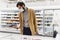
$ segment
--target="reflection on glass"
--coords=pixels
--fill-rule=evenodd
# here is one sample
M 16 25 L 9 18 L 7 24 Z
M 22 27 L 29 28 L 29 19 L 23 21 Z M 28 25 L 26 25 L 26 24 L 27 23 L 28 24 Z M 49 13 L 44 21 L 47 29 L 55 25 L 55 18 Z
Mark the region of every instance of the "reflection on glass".
M 50 26 L 50 24 L 45 24 L 45 26 Z

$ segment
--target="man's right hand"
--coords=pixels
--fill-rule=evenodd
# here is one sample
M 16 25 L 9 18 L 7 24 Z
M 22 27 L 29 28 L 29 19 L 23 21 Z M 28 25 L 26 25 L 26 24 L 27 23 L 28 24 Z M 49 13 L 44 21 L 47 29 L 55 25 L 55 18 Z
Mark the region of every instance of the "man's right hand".
M 18 29 L 20 29 L 16 26 L 13 26 L 13 28 Z

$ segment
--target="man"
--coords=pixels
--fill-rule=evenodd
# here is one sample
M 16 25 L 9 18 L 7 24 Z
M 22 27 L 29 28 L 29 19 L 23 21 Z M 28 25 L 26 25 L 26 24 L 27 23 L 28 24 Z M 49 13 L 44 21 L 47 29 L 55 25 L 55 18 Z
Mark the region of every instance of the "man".
M 36 35 L 38 32 L 36 21 L 35 13 L 33 9 L 31 9 L 27 8 L 23 2 L 18 2 L 17 5 L 16 5 L 20 12 L 19 13 L 19 19 L 20 27 L 19 27 L 21 30 L 21 34 L 26 35 Z

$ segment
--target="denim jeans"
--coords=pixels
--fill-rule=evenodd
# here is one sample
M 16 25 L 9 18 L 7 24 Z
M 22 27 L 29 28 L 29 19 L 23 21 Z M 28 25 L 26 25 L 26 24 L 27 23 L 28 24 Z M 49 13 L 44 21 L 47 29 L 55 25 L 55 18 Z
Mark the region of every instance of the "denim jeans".
M 31 31 L 29 27 L 24 27 L 23 30 L 23 35 L 31 35 Z

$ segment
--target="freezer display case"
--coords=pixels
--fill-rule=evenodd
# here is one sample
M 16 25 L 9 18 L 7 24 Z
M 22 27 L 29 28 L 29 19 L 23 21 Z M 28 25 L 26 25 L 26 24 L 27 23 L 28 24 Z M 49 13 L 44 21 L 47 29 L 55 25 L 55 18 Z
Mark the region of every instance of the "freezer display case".
M 39 31 L 38 29 L 38 32 L 39 34 L 43 34 L 43 10 L 35 10 L 36 14 L 35 12 L 36 16 L 36 19 Z
M 1 12 L 1 23 L 0 32 L 10 33 L 14 33 L 19 34 L 20 32 L 20 30 L 15 28 L 15 27 L 19 27 L 19 23 L 18 12 L 17 10 L 1 10 L 0 14 Z
M 44 34 L 49 36 L 53 36 L 54 30 L 53 22 L 54 10 L 45 10 L 44 13 L 44 19 L 43 23 L 44 22 L 43 26 L 44 28 L 43 27 L 44 33 Z
M 54 26 L 53 28 L 52 23 L 54 12 L 54 10 L 35 10 L 36 19 L 38 27 L 38 31 L 39 35 L 40 35 L 53 36 Z M 2 11 L 1 16 L 1 28 L 2 26 L 4 30 L 1 30 L 4 31 L 6 30 L 8 32 L 12 32 L 10 31 L 20 33 L 20 30 L 15 29 L 13 28 L 14 26 L 18 27 L 19 23 L 18 11 L 16 10 L 2 10 L 1 13 Z M 4 28 L 5 28 L 6 29 L 4 29 Z
M 39 28 L 38 32 L 40 35 L 49 36 L 53 36 L 54 29 L 53 24 L 53 22 L 54 10 L 36 10 L 36 18 L 38 26 L 38 30 Z

